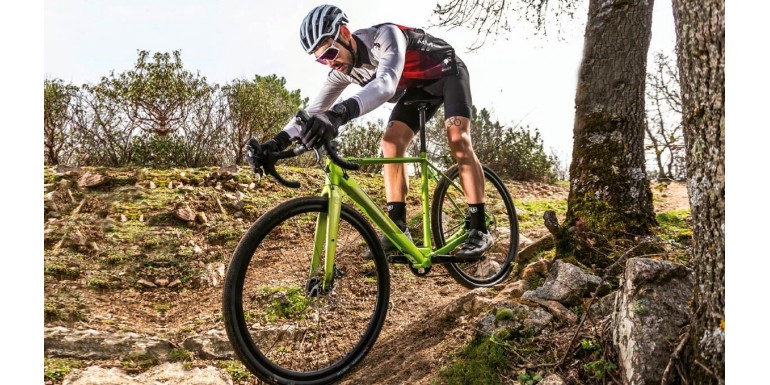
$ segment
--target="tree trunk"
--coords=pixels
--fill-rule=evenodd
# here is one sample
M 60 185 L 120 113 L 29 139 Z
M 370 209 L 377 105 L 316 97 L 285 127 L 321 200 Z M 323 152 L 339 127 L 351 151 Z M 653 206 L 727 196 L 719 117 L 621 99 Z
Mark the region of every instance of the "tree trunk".
M 576 111 L 572 162 L 570 168 L 570 189 L 566 222 L 561 237 L 573 238 L 574 242 L 557 242 L 560 255 L 573 255 L 583 263 L 609 264 L 608 260 L 599 256 L 606 253 L 618 239 L 630 239 L 640 235 L 649 235 L 656 224 L 652 203 L 652 195 L 645 169 L 644 139 L 645 135 L 645 87 L 647 54 L 650 41 L 653 1 L 627 0 L 604 1 L 590 0 L 583 55 L 576 96 Z
M 693 243 L 692 254 L 694 261 L 696 280 L 693 304 L 693 321 L 690 326 L 690 344 L 686 355 L 691 378 L 695 384 L 715 384 L 724 381 L 725 369 L 725 346 L 724 317 L 725 295 L 725 169 L 724 165 L 725 135 L 724 47 L 725 43 L 724 0 L 673 0 L 673 6 L 677 37 L 678 66 L 680 71 L 683 103 L 683 127 L 685 142 L 688 189 L 693 221 Z

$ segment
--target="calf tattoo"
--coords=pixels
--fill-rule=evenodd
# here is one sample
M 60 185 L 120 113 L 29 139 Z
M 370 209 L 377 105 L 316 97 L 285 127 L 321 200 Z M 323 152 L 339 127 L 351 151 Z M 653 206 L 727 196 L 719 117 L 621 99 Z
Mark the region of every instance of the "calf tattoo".
M 447 128 L 451 126 L 461 126 L 461 120 L 457 117 L 453 117 L 446 119 L 445 124 Z

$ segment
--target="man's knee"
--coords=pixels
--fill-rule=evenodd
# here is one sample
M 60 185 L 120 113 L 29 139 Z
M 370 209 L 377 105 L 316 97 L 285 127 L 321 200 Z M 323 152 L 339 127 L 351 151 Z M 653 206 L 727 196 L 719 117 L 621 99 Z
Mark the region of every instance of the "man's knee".
M 384 152 L 403 152 L 408 146 L 415 133 L 405 123 L 398 121 L 390 121 L 385 131 L 381 140 L 381 147 Z
M 470 120 L 464 117 L 450 117 L 445 120 L 445 125 L 447 132 L 448 143 L 450 148 L 458 159 L 467 157 L 472 155 L 472 144 L 470 134 Z

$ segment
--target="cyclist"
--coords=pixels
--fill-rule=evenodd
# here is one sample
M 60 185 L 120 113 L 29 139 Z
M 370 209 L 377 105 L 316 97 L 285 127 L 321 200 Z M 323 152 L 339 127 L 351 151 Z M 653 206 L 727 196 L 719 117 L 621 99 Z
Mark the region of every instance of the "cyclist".
M 421 99 L 440 99 L 426 110 L 426 121 L 433 116 L 443 102 L 445 109 L 445 124 L 450 149 L 458 163 L 466 201 L 469 205 L 470 229 L 468 238 L 455 257 L 472 258 L 480 255 L 494 243 L 486 227 L 483 196 L 484 176 L 480 163 L 473 150 L 470 134 L 470 122 L 472 107 L 468 70 L 449 44 L 418 29 L 390 23 L 381 24 L 352 32 L 347 28 L 348 18 L 340 8 L 332 5 L 321 5 L 312 9 L 303 20 L 300 27 L 300 41 L 305 52 L 315 56 L 316 61 L 331 68 L 318 95 L 312 100 L 306 110 L 312 117 L 301 127 L 292 119 L 279 134 L 261 146 L 262 151 L 281 151 L 291 143 L 291 138 L 299 137 L 308 149 L 320 146 L 323 140 L 329 140 L 338 136 L 338 127 L 373 110 L 386 102 L 396 102 L 381 142 L 384 157 L 404 157 L 410 142 L 419 129 L 419 117 L 417 107 L 404 105 L 405 101 Z M 408 189 L 408 181 L 403 164 L 384 164 L 384 180 L 388 215 L 400 229 L 409 235 L 406 225 L 406 196 Z M 354 83 L 362 87 L 355 95 L 339 103 L 332 105 L 347 86 Z M 384 235 L 379 239 L 386 252 L 394 251 L 396 247 Z

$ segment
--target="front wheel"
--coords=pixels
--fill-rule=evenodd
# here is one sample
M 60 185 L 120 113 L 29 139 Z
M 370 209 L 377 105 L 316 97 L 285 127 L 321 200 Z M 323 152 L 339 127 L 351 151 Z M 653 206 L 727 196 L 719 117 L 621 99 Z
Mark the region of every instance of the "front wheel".
M 331 287 L 320 287 L 323 274 L 323 262 L 319 271 L 311 271 L 315 232 L 319 223 L 324 223 L 328 212 L 328 199 L 319 197 L 306 197 L 287 201 L 262 216 L 246 233 L 236 248 L 224 282 L 223 313 L 227 334 L 235 353 L 248 369 L 262 380 L 271 384 L 327 384 L 337 381 L 364 357 L 375 343 L 385 319 L 389 297 L 389 283 L 388 266 L 374 230 L 364 218 L 349 206 L 342 205 Z M 374 256 L 373 262 L 365 260 L 364 255 L 371 249 Z M 321 262 L 325 258 L 321 250 Z
M 494 240 L 494 245 L 484 253 L 483 257 L 478 261 L 466 263 L 451 263 L 446 265 L 451 276 L 460 283 L 469 288 L 488 287 L 498 284 L 509 275 L 517 258 L 519 236 L 517 216 L 511 196 L 499 177 L 489 168 L 482 166 L 484 174 L 484 198 L 487 227 Z M 437 248 L 444 246 L 448 237 L 468 227 L 469 209 L 460 186 L 459 168 L 455 165 L 444 173 L 450 179 L 441 179 L 435 190 L 431 210 L 431 223 L 433 238 Z

